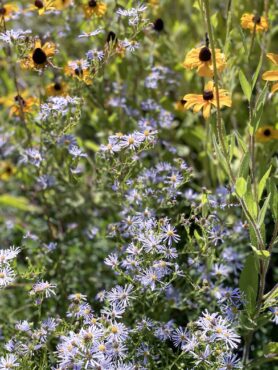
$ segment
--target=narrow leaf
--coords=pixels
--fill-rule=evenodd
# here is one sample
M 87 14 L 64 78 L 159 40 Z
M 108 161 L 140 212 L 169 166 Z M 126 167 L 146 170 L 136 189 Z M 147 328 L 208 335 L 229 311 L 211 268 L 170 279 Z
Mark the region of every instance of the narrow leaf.
M 244 93 L 244 94 L 249 102 L 250 102 L 251 98 L 252 90 L 250 85 L 247 79 L 242 70 L 240 70 L 239 73 L 239 79 L 241 87 Z

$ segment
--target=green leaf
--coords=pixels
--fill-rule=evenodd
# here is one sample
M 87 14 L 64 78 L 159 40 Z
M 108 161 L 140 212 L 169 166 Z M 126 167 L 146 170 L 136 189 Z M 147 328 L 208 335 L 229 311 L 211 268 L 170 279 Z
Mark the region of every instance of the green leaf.
M 251 247 L 255 253 L 256 256 L 260 259 L 264 260 L 268 260 L 270 257 L 270 252 L 266 250 L 259 250 L 255 247 L 251 245 Z
M 242 177 L 246 178 L 249 172 L 250 155 L 247 151 L 243 157 L 241 161 L 238 176 L 241 177 Z
M 272 358 L 272 355 L 277 355 L 278 353 L 278 342 L 270 342 L 264 346 L 263 351 L 265 356 L 271 356 Z
M 260 124 L 264 106 L 268 91 L 268 86 L 267 83 L 264 87 L 264 88 L 258 98 L 257 103 L 256 101 L 255 112 L 252 121 L 253 132 L 256 133 L 257 130 Z
M 259 74 L 261 69 L 263 58 L 263 54 L 262 54 L 259 61 L 258 65 L 254 74 L 252 78 L 252 92 L 256 84 L 258 77 Z
M 251 98 L 252 90 L 250 85 L 247 79 L 242 70 L 240 70 L 239 73 L 239 79 L 241 87 L 244 93 L 244 94 L 249 102 L 250 102 Z
M 2 194 L 4 195 L 0 195 L 0 205 L 4 207 L 9 207 L 18 209 L 23 211 L 36 212 L 40 212 L 40 208 L 36 206 L 30 204 L 28 200 L 24 197 L 20 197 L 14 196 L 7 194 Z
M 261 179 L 258 186 L 258 201 L 260 201 L 262 195 L 268 178 L 270 174 L 272 167 L 271 165 L 269 168 Z
M 246 180 L 242 177 L 238 177 L 240 178 L 237 178 L 235 186 L 236 191 L 238 195 L 242 198 L 245 194 L 247 190 L 247 184 Z
M 272 177 L 268 182 L 268 192 L 271 193 L 270 207 L 274 220 L 278 220 L 278 193 L 276 184 L 274 179 Z
M 247 186 L 247 190 L 244 196 L 244 199 L 248 210 L 252 217 L 255 219 L 257 218 L 258 212 L 257 205 L 252 193 L 252 191 L 250 177 L 248 179 Z
M 259 213 L 258 222 L 260 227 L 263 224 L 265 216 L 269 203 L 269 202 L 271 198 L 271 192 L 267 197 Z
M 85 146 L 89 149 L 95 152 L 97 152 L 99 150 L 99 146 L 95 143 L 92 141 L 86 140 L 84 143 Z
M 247 258 L 243 269 L 240 276 L 239 285 L 240 290 L 245 294 L 246 300 L 246 307 L 247 311 L 251 314 L 254 312 L 256 304 L 256 299 L 258 287 L 258 259 L 252 254 L 247 257 Z
M 221 150 L 221 149 L 218 144 L 214 135 L 212 137 L 214 146 L 217 156 L 218 159 L 223 168 L 227 175 L 228 173 L 229 175 L 229 171 L 227 163 L 225 158 Z

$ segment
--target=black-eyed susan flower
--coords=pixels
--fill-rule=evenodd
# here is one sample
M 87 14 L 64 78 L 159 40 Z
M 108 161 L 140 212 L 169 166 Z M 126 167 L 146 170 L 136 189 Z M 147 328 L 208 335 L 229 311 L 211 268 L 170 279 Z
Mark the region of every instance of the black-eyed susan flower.
M 203 116 L 206 120 L 210 116 L 211 112 L 211 106 L 217 106 L 216 94 L 216 90 L 214 86 L 213 81 L 209 81 L 206 85 L 204 89 L 203 94 L 188 94 L 183 97 L 183 100 L 187 102 L 183 105 L 185 110 L 192 108 L 194 112 L 198 112 L 203 108 Z M 220 108 L 224 106 L 230 107 L 232 103 L 231 98 L 228 92 L 223 89 L 219 89 L 219 94 Z
M 15 166 L 9 161 L 0 161 L 0 180 L 5 181 L 9 180 L 9 178 L 15 174 L 16 170 Z
M 21 64 L 22 68 L 27 69 L 40 69 L 44 68 L 49 64 L 50 64 L 49 58 L 51 58 L 55 53 L 55 44 L 51 42 L 46 42 L 43 46 L 39 39 L 37 39 L 34 46 L 33 50 L 30 52 L 28 56 L 21 61 Z
M 212 53 L 210 48 L 206 46 L 202 46 L 204 47 L 195 48 L 189 51 L 186 56 L 183 64 L 184 68 L 189 69 L 193 69 L 197 68 L 197 72 L 200 76 L 205 77 L 213 77 L 213 72 Z M 226 64 L 225 55 L 221 53 L 220 49 L 215 49 L 216 57 L 216 64 L 218 72 L 221 72 L 225 68 Z
M 9 115 L 21 116 L 22 114 L 31 113 L 33 112 L 35 108 L 39 103 L 39 102 L 38 98 L 30 96 L 28 96 L 28 92 L 25 91 L 20 94 L 14 93 L 6 97 L 2 98 L 0 98 L 0 104 L 2 104 L 7 107 L 10 111 Z
M 256 136 L 256 140 L 260 142 L 268 142 L 274 140 L 278 140 L 278 129 L 273 128 L 275 127 L 267 126 L 263 126 L 258 129 L 255 136 Z
M 18 6 L 14 4 L 10 3 L 6 3 L 8 4 L 0 5 L 0 19 L 3 18 L 6 20 L 8 20 L 12 15 L 18 11 Z
M 92 84 L 92 77 L 90 76 L 89 65 L 88 61 L 82 59 L 80 60 L 72 61 L 68 62 L 68 64 L 65 68 L 65 74 L 78 79 L 79 80 L 84 82 L 88 85 Z
M 102 17 L 106 12 L 107 8 L 107 5 L 104 3 L 100 1 L 96 0 L 88 0 L 83 6 L 83 10 L 86 18 L 90 18 L 94 15 L 98 17 Z
M 50 84 L 46 87 L 46 94 L 49 96 L 66 96 L 68 91 L 67 84 L 61 81 L 58 81 L 58 80 Z
M 272 71 L 267 71 L 262 75 L 262 79 L 268 81 L 278 81 L 278 70 L 274 70 Z M 278 54 L 270 53 L 268 53 L 267 56 L 277 67 L 278 64 Z M 278 82 L 272 86 L 271 91 L 273 93 L 277 91 L 278 89 Z
M 256 15 L 249 13 L 244 13 L 241 18 L 241 24 L 242 28 L 251 30 L 252 32 L 254 29 L 259 32 L 266 31 L 268 30 L 268 24 L 267 19 L 263 16 Z
M 184 105 L 186 104 L 186 100 L 182 99 L 180 100 L 179 100 L 176 102 L 175 102 L 174 106 L 175 110 L 179 111 L 180 112 L 184 112 L 185 110 Z
M 53 10 L 57 9 L 55 2 L 57 0 L 35 0 L 29 9 L 26 10 L 29 11 L 37 11 L 39 15 L 43 15 L 46 11 Z

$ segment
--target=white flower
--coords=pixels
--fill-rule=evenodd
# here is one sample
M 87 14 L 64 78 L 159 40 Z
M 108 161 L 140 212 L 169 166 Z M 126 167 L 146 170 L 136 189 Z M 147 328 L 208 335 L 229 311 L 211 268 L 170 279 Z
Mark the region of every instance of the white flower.
M 0 250 L 0 265 L 8 263 L 8 261 L 14 259 L 20 251 L 20 248 L 10 247 L 10 248 L 2 250 Z
M 101 33 L 105 33 L 104 32 L 103 28 L 99 28 L 95 30 L 88 33 L 84 32 L 84 33 L 78 36 L 78 38 L 86 38 L 90 37 L 95 36 Z
M 52 284 L 47 281 L 42 281 L 33 285 L 33 287 L 31 291 L 30 290 L 30 295 L 41 294 L 45 294 L 46 299 L 52 295 L 56 295 L 55 291 L 52 289 L 56 288 L 56 284 Z
M 13 270 L 8 266 L 5 267 L 0 269 L 0 287 L 4 287 L 10 284 L 14 281 L 15 277 L 15 274 Z
M 26 35 L 31 33 L 33 31 L 29 30 L 24 31 L 22 30 L 8 30 L 5 32 L 0 34 L 0 39 L 9 44 L 11 44 L 16 41 L 20 39 L 24 39 L 26 36 Z
M 12 354 L 8 354 L 8 355 L 0 357 L 0 370 L 13 369 L 19 366 L 19 362 L 18 364 L 16 356 Z

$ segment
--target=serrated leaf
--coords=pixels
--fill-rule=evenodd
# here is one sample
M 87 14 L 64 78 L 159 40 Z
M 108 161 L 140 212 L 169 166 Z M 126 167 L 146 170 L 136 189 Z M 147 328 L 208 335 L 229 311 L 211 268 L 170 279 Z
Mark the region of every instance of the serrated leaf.
M 247 258 L 243 269 L 240 276 L 239 283 L 239 287 L 241 291 L 245 294 L 246 300 L 246 307 L 247 311 L 251 314 L 255 309 L 256 303 L 256 299 L 258 287 L 258 261 L 256 257 L 252 254 L 247 257 Z
M 242 177 L 238 177 L 240 178 L 237 178 L 235 186 L 236 191 L 238 195 L 242 198 L 245 194 L 247 190 L 247 184 L 246 180 Z
M 241 87 L 244 93 L 244 94 L 249 102 L 250 102 L 251 98 L 252 90 L 250 85 L 247 79 L 242 70 L 240 70 L 239 73 L 239 79 Z

